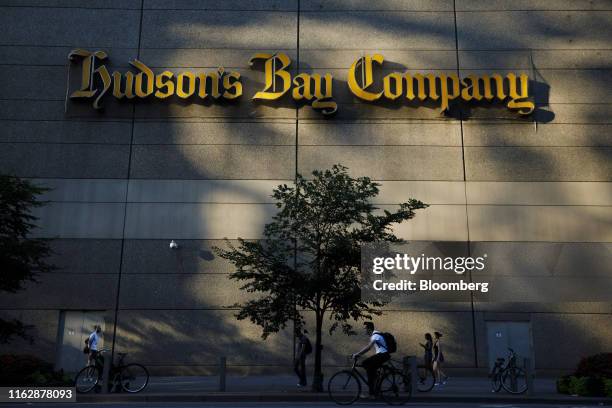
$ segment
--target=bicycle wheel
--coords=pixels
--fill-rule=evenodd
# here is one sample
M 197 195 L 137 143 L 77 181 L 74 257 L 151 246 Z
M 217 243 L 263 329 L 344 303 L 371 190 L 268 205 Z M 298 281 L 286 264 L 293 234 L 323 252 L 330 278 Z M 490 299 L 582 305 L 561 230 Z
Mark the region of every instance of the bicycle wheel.
M 391 371 L 386 371 L 380 385 L 380 393 L 384 401 L 391 405 L 402 405 L 411 399 L 411 384 L 409 375 L 404 375 L 400 372 L 396 370 Z
M 418 377 L 417 382 L 417 388 L 419 392 L 428 392 L 432 390 L 435 384 L 435 379 L 432 368 L 426 367 L 419 367 L 417 370 Z
M 492 392 L 498 393 L 501 390 L 502 386 L 501 374 L 500 372 L 496 372 L 496 373 L 492 375 L 491 380 Z
M 501 377 L 501 382 L 504 389 L 508 392 L 512 394 L 520 394 L 524 393 L 527 389 L 527 381 L 525 373 L 522 368 L 514 367 L 506 368 L 502 373 Z
M 361 391 L 361 384 L 358 378 L 354 375 L 352 371 L 346 370 L 338 372 L 331 377 L 328 383 L 328 392 L 331 399 L 336 403 L 340 405 L 348 405 L 353 403 L 359 398 Z
M 91 365 L 85 367 L 79 371 L 75 378 L 75 385 L 77 393 L 86 393 L 90 391 L 95 388 L 99 381 L 101 375 L 100 370 L 98 367 Z
M 141 391 L 147 386 L 149 379 L 149 374 L 146 368 L 139 364 L 128 364 L 120 369 L 120 379 L 121 387 L 127 392 L 132 393 L 136 393 Z

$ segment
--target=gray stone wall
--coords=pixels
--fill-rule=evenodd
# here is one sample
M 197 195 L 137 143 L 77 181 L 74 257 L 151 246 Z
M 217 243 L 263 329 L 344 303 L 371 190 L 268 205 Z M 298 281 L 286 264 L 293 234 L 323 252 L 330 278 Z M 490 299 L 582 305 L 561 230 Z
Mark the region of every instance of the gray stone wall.
M 117 347 L 158 373 L 207 373 L 218 355 L 226 353 L 233 372 L 269 372 L 290 367 L 292 340 L 287 331 L 262 342 L 257 326 L 235 320 L 226 306 L 246 297 L 227 277 L 232 267 L 214 256 L 210 249 L 224 238 L 259 238 L 264 224 L 275 211 L 269 193 L 275 185 L 292 181 L 295 175 L 341 162 L 356 175 L 367 175 L 383 184 L 377 203 L 384 207 L 414 196 L 432 205 L 412 221 L 398 227 L 398 234 L 412 241 L 465 242 L 471 253 L 489 252 L 511 271 L 568 268 L 608 272 L 612 261 L 612 49 L 612 4 L 607 1 L 398 1 L 259 0 L 255 1 L 124 0 L 120 1 L 0 0 L 0 171 L 32 179 L 54 189 L 45 196 L 51 203 L 40 210 L 39 236 L 53 238 L 54 260 L 61 268 L 17 295 L 2 295 L 0 312 L 36 325 L 36 343 L 32 346 L 16 343 L 2 349 L 35 352 L 53 361 L 60 310 L 104 310 L 108 313 L 107 327 L 111 327 L 118 298 Z M 415 354 L 423 332 L 437 330 L 446 333 L 448 365 L 461 370 L 487 367 L 485 324 L 491 320 L 524 320 L 532 322 L 537 367 L 544 372 L 571 368 L 581 356 L 612 349 L 611 303 L 508 304 L 471 304 L 468 300 L 456 303 L 390 305 L 378 325 L 397 334 L 401 352 Z M 517 71 L 530 74 L 538 110 L 525 121 L 502 107 L 476 107 L 463 112 L 460 119 L 440 115 L 439 109 L 405 104 L 367 105 L 348 94 L 345 75 L 351 63 L 364 53 L 382 53 L 393 70 L 472 73 Z M 93 110 L 90 103 L 66 102 L 67 86 L 78 84 L 79 70 L 68 66 L 67 54 L 74 48 L 107 51 L 111 68 L 127 70 L 127 61 L 137 57 L 153 69 L 207 71 L 221 66 L 242 73 L 246 93 L 233 105 L 156 101 L 121 103 L 106 97 L 102 113 Z M 338 113 L 332 120 L 289 100 L 266 104 L 249 101 L 253 93 L 263 87 L 263 74 L 247 66 L 252 53 L 279 51 L 290 55 L 294 72 L 333 73 Z M 343 363 L 345 351 L 356 349 L 363 339 L 338 335 L 324 340 L 326 370 Z M 179 241 L 179 251 L 168 250 L 171 238 Z

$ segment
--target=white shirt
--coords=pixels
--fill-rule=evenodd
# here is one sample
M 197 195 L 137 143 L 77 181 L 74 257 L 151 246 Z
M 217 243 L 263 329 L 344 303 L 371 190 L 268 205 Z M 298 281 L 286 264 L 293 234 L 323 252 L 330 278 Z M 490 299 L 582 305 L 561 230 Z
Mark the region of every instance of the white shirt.
M 95 331 L 91 333 L 89 337 L 89 342 L 88 342 L 90 350 L 97 351 L 99 336 L 96 331 Z
M 371 336 L 370 340 L 374 342 L 375 350 L 376 350 L 376 354 L 383 353 L 387 353 L 388 351 L 386 343 L 383 336 L 382 336 L 381 332 L 377 331 L 374 331 Z

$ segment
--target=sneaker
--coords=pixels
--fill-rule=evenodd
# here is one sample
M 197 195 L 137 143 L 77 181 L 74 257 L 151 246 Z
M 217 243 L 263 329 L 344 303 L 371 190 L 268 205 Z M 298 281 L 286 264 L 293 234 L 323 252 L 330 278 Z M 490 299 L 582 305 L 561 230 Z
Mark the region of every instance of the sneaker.
M 367 399 L 371 396 L 369 394 L 361 393 L 359 397 L 362 399 Z

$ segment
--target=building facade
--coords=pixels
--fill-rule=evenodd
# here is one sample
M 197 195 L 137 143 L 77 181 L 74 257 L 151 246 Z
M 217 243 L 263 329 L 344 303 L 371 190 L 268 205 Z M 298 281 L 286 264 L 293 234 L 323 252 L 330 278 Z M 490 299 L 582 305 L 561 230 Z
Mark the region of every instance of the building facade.
M 275 209 L 270 194 L 275 185 L 292 182 L 296 174 L 343 164 L 355 175 L 368 176 L 382 184 L 377 203 L 384 208 L 415 197 L 431 205 L 397 229 L 397 234 L 430 252 L 487 253 L 491 267 L 500 273 L 526 272 L 578 276 L 609 275 L 612 271 L 612 3 L 608 1 L 345 0 L 165 1 L 151 0 L 1 0 L 0 20 L 4 35 L 0 39 L 0 171 L 33 180 L 53 189 L 44 196 L 49 204 L 39 210 L 39 237 L 51 238 L 57 271 L 39 276 L 39 282 L 14 295 L 1 295 L 0 314 L 34 325 L 35 344 L 14 342 L 1 351 L 37 354 L 70 371 L 83 364 L 82 340 L 95 323 L 103 323 L 107 347 L 116 328 L 115 347 L 158 374 L 200 374 L 213 372 L 219 356 L 227 356 L 230 373 L 264 373 L 290 370 L 293 342 L 290 329 L 262 342 L 259 327 L 235 319 L 229 305 L 246 297 L 227 276 L 233 267 L 216 256 L 211 248 L 237 238 L 257 239 Z M 376 324 L 397 336 L 401 354 L 419 354 L 423 333 L 437 330 L 445 334 L 447 366 L 465 372 L 484 371 L 508 344 L 528 351 L 543 374 L 572 369 L 582 356 L 612 350 L 612 302 L 475 302 L 467 295 L 465 301 L 390 305 Z M 529 99 L 535 103 L 534 113 L 523 116 L 496 101 L 454 105 L 442 115 L 439 101 L 399 99 L 367 102 L 350 93 L 347 74 L 355 60 L 377 54 L 385 56 L 370 89 L 382 89 L 380 76 L 393 72 L 446 74 L 461 77 L 512 73 L 529 75 Z M 91 98 L 70 98 L 90 78 L 104 79 L 100 72 L 83 77 L 84 56 L 67 57 L 76 49 L 108 55 L 93 62 L 92 71 L 104 65 L 110 73 L 140 72 L 128 61 L 139 60 L 155 73 L 239 73 L 242 86 L 240 98 L 208 97 L 114 97 L 126 93 L 127 75 L 100 100 L 101 109 L 94 109 Z M 282 54 L 292 60 L 286 70 L 293 78 L 299 73 L 333 75 L 334 116 L 323 115 L 308 98 L 295 101 L 290 92 L 276 100 L 253 100 L 253 95 L 267 87 L 263 64 L 248 65 L 254 54 Z M 324 366 L 328 372 L 343 364 L 347 350 L 357 350 L 364 338 L 335 334 L 324 339 Z M 189 95 L 191 83 L 187 75 L 182 88 Z

